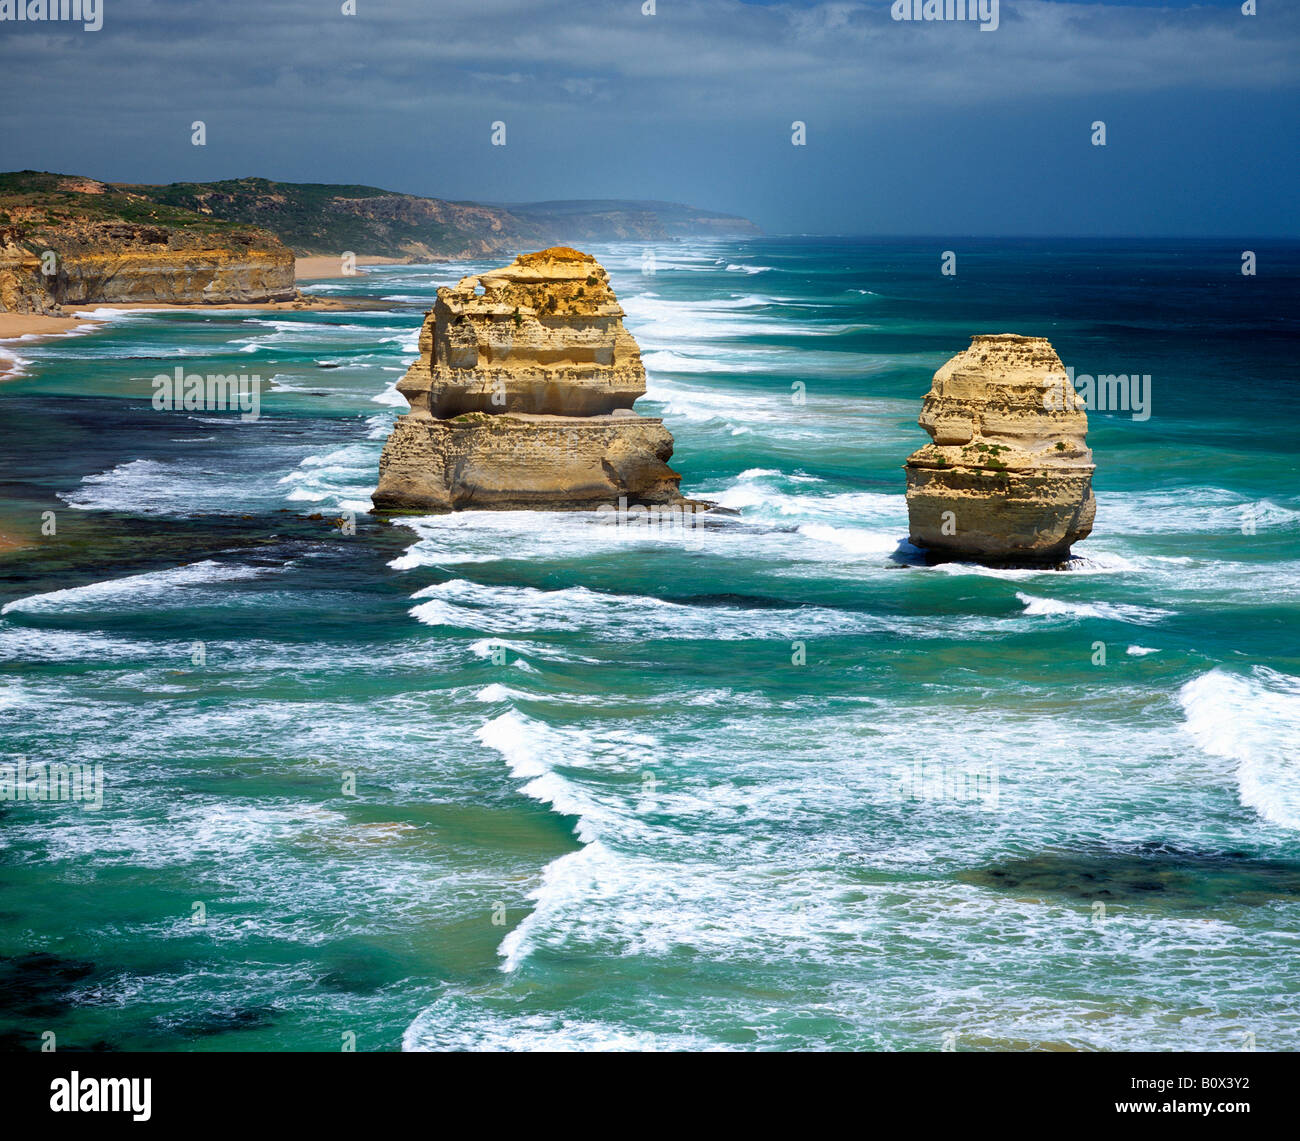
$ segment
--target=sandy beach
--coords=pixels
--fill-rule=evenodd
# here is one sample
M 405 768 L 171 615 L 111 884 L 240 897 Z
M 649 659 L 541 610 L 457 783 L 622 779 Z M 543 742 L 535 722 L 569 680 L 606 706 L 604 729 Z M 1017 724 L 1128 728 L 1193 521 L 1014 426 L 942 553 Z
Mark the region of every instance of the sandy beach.
M 71 316 L 61 316 L 57 317 L 35 314 L 0 312 L 0 342 L 29 335 L 52 335 L 70 331 L 81 325 L 91 323 L 88 319 Z
M 295 278 L 299 281 L 305 281 L 340 277 L 344 276 L 341 255 L 299 257 L 295 261 Z M 354 263 L 358 267 L 373 265 L 407 264 L 409 259 L 377 256 L 357 256 Z M 363 272 L 359 269 L 356 276 L 364 276 Z
M 0 312 L 0 381 L 7 379 L 13 374 L 16 364 L 13 346 L 9 343 L 19 338 L 35 336 L 63 335 L 81 326 L 98 324 L 87 318 L 78 318 L 74 316 L 50 316 L 35 314 Z M 0 549 L 4 548 L 5 538 L 0 533 Z

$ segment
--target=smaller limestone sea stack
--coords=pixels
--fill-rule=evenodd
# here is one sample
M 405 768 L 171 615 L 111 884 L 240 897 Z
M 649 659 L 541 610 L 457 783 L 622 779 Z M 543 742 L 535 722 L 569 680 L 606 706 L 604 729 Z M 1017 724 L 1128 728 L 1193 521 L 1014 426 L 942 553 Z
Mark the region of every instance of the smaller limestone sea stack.
M 659 419 L 639 416 L 631 406 L 645 391 L 645 372 L 635 340 L 622 326 L 623 313 L 603 268 L 592 257 L 564 246 L 519 256 L 509 265 L 440 289 L 419 337 L 419 356 L 397 386 L 412 410 L 398 419 L 382 453 L 374 507 L 382 511 L 443 511 L 466 508 L 553 509 L 595 508 L 603 504 L 680 504 L 679 475 L 667 466 L 674 441 Z
M 910 541 L 934 560 L 966 559 L 1000 565 L 1056 565 L 1069 558 L 1071 545 L 1090 535 L 1095 515 L 1092 455 L 1086 444 L 1087 418 L 1057 353 L 1046 338 L 1001 334 L 973 336 L 971 346 L 937 370 L 918 421 L 933 439 L 907 459 L 906 470 Z

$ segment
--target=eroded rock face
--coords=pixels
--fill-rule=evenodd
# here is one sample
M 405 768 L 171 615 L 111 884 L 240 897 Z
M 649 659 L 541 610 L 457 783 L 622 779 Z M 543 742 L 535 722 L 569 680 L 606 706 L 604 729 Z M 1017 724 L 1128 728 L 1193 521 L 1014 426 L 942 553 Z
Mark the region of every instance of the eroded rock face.
M 0 231 L 0 308 L 15 312 L 57 312 L 60 305 L 124 302 L 154 302 L 176 304 L 259 303 L 296 299 L 293 253 L 270 234 L 253 232 L 216 235 L 188 232 L 172 227 L 113 222 L 68 223 L 20 244 L 14 231 Z M 56 255 L 56 273 L 43 274 L 42 256 L 48 250 Z
M 667 466 L 674 444 L 659 419 L 637 416 L 631 405 L 645 390 L 645 374 L 636 342 L 622 325 L 623 314 L 602 267 L 592 257 L 564 246 L 521 256 L 509 265 L 440 289 L 419 337 L 420 355 L 397 386 L 412 408 L 398 420 L 383 451 L 374 503 L 377 510 L 450 510 L 460 508 L 591 508 L 626 497 L 629 503 L 680 503 L 679 475 Z
M 280 246 L 274 249 L 118 251 L 81 255 L 63 262 L 56 285 L 58 300 L 63 304 L 84 304 L 94 302 L 154 302 L 180 304 L 257 303 L 292 300 L 297 298 L 292 251 Z
M 971 346 L 937 370 L 918 421 L 933 440 L 907 459 L 906 470 L 910 541 L 936 559 L 966 559 L 1003 565 L 1053 565 L 1068 559 L 1071 545 L 1087 537 L 1093 526 L 1096 502 L 1090 485 L 1094 466 L 1086 441 L 1087 417 L 1056 352 L 1045 338 L 1001 334 L 973 336 Z
M 60 312 L 58 305 L 47 291 L 41 272 L 41 261 L 36 255 L 16 243 L 10 233 L 0 230 L 0 311 L 28 313 L 56 314 Z

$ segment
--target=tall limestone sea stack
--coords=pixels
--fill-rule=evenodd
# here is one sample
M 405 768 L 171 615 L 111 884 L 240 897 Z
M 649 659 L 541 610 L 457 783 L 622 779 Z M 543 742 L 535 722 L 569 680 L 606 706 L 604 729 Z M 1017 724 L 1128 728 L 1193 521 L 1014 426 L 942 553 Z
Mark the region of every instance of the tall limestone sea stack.
M 910 541 L 936 560 L 964 559 L 1001 565 L 1056 565 L 1069 558 L 1071 545 L 1087 537 L 1092 529 L 1096 506 L 1091 484 L 1094 465 L 1086 443 L 1087 417 L 1056 352 L 1046 338 L 1001 334 L 973 336 L 971 346 L 937 370 L 918 421 L 933 439 L 907 459 L 906 470 Z
M 419 337 L 419 356 L 397 386 L 411 410 L 398 419 L 381 455 L 379 485 L 371 499 L 379 511 L 443 511 L 466 508 L 593 508 L 625 499 L 630 504 L 680 504 L 679 475 L 667 466 L 674 444 L 660 419 L 638 416 L 631 406 L 645 391 L 645 373 L 635 339 L 623 328 L 623 314 L 603 268 L 592 257 L 564 246 L 519 256 L 509 265 L 440 289 Z

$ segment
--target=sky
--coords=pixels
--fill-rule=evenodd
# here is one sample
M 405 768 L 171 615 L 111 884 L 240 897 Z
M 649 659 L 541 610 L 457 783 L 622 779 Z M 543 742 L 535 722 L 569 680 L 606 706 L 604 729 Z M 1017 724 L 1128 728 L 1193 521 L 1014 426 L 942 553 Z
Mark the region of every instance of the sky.
M 890 0 L 652 0 L 571 0 L 100 0 L 102 25 L 3 20 L 5 8 L 32 0 L 0 0 L 0 169 L 42 169 L 126 182 L 190 181 L 256 175 L 286 181 L 357 183 L 458 200 L 513 202 L 579 198 L 663 199 L 750 217 L 771 234 L 1300 236 L 1300 0 L 1257 0 L 1254 16 L 1237 0 L 999 0 L 996 30 L 971 21 L 895 21 Z M 206 145 L 193 146 L 192 122 L 205 123 Z M 1097 121 L 1105 122 L 1106 146 L 1093 145 Z M 492 145 L 495 123 L 505 123 L 505 145 Z M 805 145 L 793 144 L 795 122 L 804 123 Z

